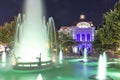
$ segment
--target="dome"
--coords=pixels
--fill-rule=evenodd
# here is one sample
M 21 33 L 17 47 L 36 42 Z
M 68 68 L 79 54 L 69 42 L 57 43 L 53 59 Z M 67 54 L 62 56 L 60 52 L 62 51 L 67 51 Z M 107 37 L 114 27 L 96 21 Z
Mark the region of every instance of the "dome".
M 78 22 L 76 26 L 80 28 L 90 28 L 91 27 L 90 23 L 86 22 L 79 22 L 79 24 Z

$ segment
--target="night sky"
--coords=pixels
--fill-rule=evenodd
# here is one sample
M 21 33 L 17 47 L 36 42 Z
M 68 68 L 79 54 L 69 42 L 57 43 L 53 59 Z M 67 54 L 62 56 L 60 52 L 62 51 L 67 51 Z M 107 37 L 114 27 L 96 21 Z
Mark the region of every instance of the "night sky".
M 113 9 L 115 4 L 118 0 L 44 0 L 45 2 L 46 11 L 47 17 L 52 16 L 53 16 L 53 17 L 55 21 L 55 23 L 58 29 L 60 26 L 64 26 L 75 25 L 75 23 L 79 21 L 79 15 L 81 14 L 85 14 L 86 16 L 86 20 L 88 21 L 92 21 L 94 25 L 98 26 L 102 24 L 102 21 L 103 13 L 107 12 L 111 9 Z M 13 17 L 18 15 L 18 13 L 22 12 L 22 8 L 23 0 L 0 0 L 0 25 L 2 25 L 6 22 L 9 22 L 13 20 Z M 34 4 L 33 7 L 35 6 Z

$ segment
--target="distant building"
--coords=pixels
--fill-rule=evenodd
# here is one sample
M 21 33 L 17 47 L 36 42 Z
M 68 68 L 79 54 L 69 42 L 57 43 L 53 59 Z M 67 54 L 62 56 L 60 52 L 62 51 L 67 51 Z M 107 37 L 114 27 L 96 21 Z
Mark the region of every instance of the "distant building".
M 58 32 L 60 33 L 58 34 L 63 33 L 64 34 L 68 37 L 72 37 L 72 30 L 71 26 L 67 27 L 68 26 L 62 26 Z
M 78 53 L 81 51 L 83 51 L 84 47 L 85 49 L 86 47 L 87 51 L 91 51 L 92 49 L 92 43 L 94 40 L 94 36 L 95 28 L 92 22 L 86 22 L 85 19 L 85 15 L 80 15 L 80 19 L 81 21 L 76 24 L 76 26 L 65 27 L 61 27 L 59 31 L 60 32 L 61 32 L 67 35 L 67 36 L 71 36 L 73 40 L 74 39 L 78 44 L 73 48 L 76 50 L 72 50 Z

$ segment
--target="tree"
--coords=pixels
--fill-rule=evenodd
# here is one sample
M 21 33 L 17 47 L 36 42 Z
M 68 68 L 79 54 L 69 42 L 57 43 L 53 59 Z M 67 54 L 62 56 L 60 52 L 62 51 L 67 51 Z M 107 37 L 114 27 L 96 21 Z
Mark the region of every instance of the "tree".
M 119 12 L 120 10 L 120 0 L 115 4 L 115 10 L 116 8 Z
M 98 47 L 100 48 L 96 48 L 100 50 L 105 50 L 110 49 L 115 51 L 120 45 L 120 11 L 117 9 L 120 8 L 120 7 L 117 6 L 120 6 L 120 5 L 118 2 L 117 5 L 115 9 L 114 10 L 110 10 L 110 12 L 106 12 L 108 13 L 104 14 L 103 21 L 103 28 L 99 29 L 99 30 L 96 36 L 95 40 L 93 44 L 94 44 L 94 48 Z M 120 0 L 119 1 L 120 3 Z
M 103 45 L 103 43 L 102 43 L 104 39 L 102 38 L 104 38 L 103 35 L 103 28 L 100 28 L 97 33 L 97 35 L 95 35 L 95 39 L 93 43 L 93 47 L 97 50 L 99 51 L 103 51 L 102 47 Z
M 1 42 L 8 45 L 10 42 L 14 40 L 15 31 L 16 21 L 16 17 L 14 20 L 9 23 L 6 22 L 3 26 L 0 27 L 0 42 Z

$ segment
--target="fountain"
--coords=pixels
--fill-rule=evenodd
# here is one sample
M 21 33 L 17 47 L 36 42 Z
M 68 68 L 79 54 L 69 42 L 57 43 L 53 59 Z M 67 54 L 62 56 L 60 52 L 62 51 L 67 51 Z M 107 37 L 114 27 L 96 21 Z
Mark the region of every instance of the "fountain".
M 24 10 L 24 14 L 19 14 L 17 18 L 16 29 L 15 42 L 14 53 L 16 61 L 16 65 L 14 65 L 14 69 L 17 69 L 18 71 L 18 67 L 21 70 L 31 69 L 29 70 L 37 69 L 41 69 L 41 65 L 43 69 L 44 67 L 42 66 L 48 67 L 46 66 L 52 63 L 51 58 L 51 50 L 49 36 L 50 38 L 49 33 L 50 33 L 49 31 L 51 27 L 52 26 L 48 26 L 45 20 L 43 8 L 43 4 L 42 0 L 25 0 Z M 52 16 L 49 20 L 49 25 L 52 24 L 53 21 Z M 34 7 L 32 6 L 35 5 Z
M 11 69 L 12 67 L 10 63 L 9 62 L 8 56 L 7 52 L 8 54 L 7 50 L 8 51 L 6 47 L 7 46 L 1 45 L 0 46 L 0 52 L 1 56 L 0 67 L 0 71 L 7 71 Z
M 6 58 L 5 47 L 2 45 L 0 45 L 0 53 L 2 54 L 1 59 L 0 68 L 2 68 L 6 67 Z
M 111 77 L 107 75 L 106 72 L 107 71 L 106 68 L 107 70 L 106 64 L 106 60 L 107 62 L 106 57 L 106 53 L 105 52 L 99 56 L 98 65 L 98 71 L 97 75 L 93 75 L 89 77 L 90 79 L 95 80 L 112 80 L 114 79 L 110 78 Z
M 88 62 L 87 55 L 87 50 L 88 49 L 84 48 L 84 52 L 83 55 L 84 55 L 82 60 L 79 62 L 86 62 L 84 63 Z
M 98 71 L 97 78 L 101 80 L 107 79 L 106 78 L 106 70 L 105 63 L 107 63 L 103 60 L 105 60 L 103 56 L 101 55 L 100 54 L 98 65 Z
M 40 53 L 41 55 L 41 61 L 48 61 L 50 60 L 49 53 L 49 46 L 48 41 L 49 43 L 47 28 L 45 20 L 43 17 L 43 13 L 44 15 L 42 8 L 43 10 L 42 1 L 43 0 L 25 0 L 24 12 L 25 14 L 23 15 L 19 14 L 17 20 L 17 25 L 15 41 L 15 49 L 14 53 L 16 57 L 18 62 L 36 62 L 40 61 L 36 58 L 39 57 L 40 57 Z M 35 5 L 33 8 L 34 3 Z
M 2 62 L 1 64 L 0 62 L 0 68 L 3 68 L 7 66 L 6 58 L 6 54 L 4 50 L 2 53 L 1 63 Z
M 59 62 L 61 65 L 63 58 L 63 54 L 62 50 L 60 50 L 59 55 Z
M 6 62 L 6 58 L 5 47 L 2 45 L 0 45 L 0 54 L 2 54 L 1 58 L 1 62 L 4 63 Z
M 36 80 L 43 80 L 43 79 L 41 74 L 39 74 Z
M 6 63 L 6 54 L 4 50 L 2 53 L 2 58 L 1 62 L 4 63 Z
M 56 47 L 57 41 L 56 32 L 54 20 L 52 17 L 50 17 L 47 23 L 48 29 L 49 34 L 48 32 L 49 36 L 49 44 L 50 52 L 52 57 L 52 61 L 55 62 L 57 62 L 57 56 L 58 58 L 57 53 L 57 45 Z
M 88 49 L 84 48 L 84 57 L 83 62 L 87 62 L 88 61 L 87 58 L 87 50 Z
M 106 68 L 107 66 L 107 62 L 106 64 L 107 60 L 106 54 L 107 53 L 103 52 L 104 64 Z

